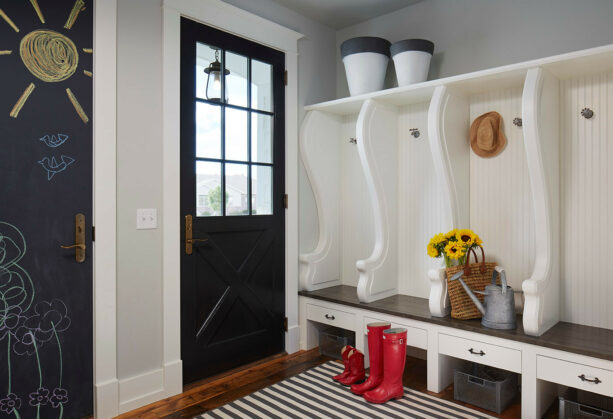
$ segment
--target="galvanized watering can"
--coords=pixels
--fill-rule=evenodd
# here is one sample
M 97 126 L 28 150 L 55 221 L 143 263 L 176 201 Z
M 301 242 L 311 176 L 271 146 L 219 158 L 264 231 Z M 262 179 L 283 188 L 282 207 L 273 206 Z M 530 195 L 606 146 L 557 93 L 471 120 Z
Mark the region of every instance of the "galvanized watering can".
M 489 328 L 498 329 L 516 329 L 516 318 L 514 298 L 514 292 L 512 288 L 507 286 L 505 270 L 497 265 L 493 272 L 491 284 L 487 285 L 484 292 L 476 291 L 475 292 L 486 296 L 483 305 L 472 291 L 461 278 L 464 272 L 460 271 L 452 276 L 451 280 L 459 280 L 462 286 L 483 315 L 482 321 L 482 325 Z M 501 285 L 496 284 L 498 274 L 500 275 Z

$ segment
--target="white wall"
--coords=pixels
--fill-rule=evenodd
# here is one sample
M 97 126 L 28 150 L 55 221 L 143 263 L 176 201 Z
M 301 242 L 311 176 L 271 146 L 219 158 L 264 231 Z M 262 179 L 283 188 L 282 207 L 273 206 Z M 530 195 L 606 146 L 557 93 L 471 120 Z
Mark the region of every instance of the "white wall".
M 380 36 L 392 42 L 409 38 L 424 38 L 432 40 L 436 45 L 429 78 L 434 79 L 563 53 L 613 43 L 613 26 L 610 21 L 613 14 L 613 1 L 607 0 L 460 0 L 427 0 L 400 10 L 341 30 L 337 32 L 337 97 L 349 96 L 344 70 L 339 51 L 341 42 L 354 36 Z M 385 87 L 394 87 L 396 83 L 392 65 L 390 65 Z
M 163 339 L 162 330 L 162 225 L 165 221 L 162 212 L 162 16 L 161 0 L 119 0 L 118 13 L 117 114 L 117 173 L 119 181 L 117 186 L 118 248 L 117 252 L 118 312 L 118 362 L 118 377 L 129 395 L 134 388 L 134 376 L 146 381 L 149 373 L 160 371 L 162 364 Z M 335 32 L 329 28 L 299 15 L 269 0 L 228 0 L 231 4 L 305 34 L 305 38 L 299 42 L 299 105 L 301 121 L 303 104 L 333 99 L 335 92 L 335 74 L 320 72 L 320 62 L 335 62 Z M 135 230 L 136 208 L 158 208 L 158 230 Z M 305 211 L 314 211 L 313 203 L 309 206 L 310 187 L 306 181 L 300 181 L 304 191 Z M 304 234 L 306 241 L 313 240 L 317 233 L 307 227 Z M 298 197 L 291 197 L 289 205 L 297 205 Z M 312 215 L 304 219 L 315 219 Z

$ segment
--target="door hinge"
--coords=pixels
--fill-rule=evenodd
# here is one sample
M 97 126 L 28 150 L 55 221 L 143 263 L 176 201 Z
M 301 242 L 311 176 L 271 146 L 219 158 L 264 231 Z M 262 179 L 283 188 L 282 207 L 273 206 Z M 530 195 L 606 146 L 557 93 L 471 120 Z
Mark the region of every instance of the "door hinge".
M 286 316 L 284 319 L 283 325 L 285 333 L 286 332 L 288 331 L 288 319 Z
M 288 194 L 284 194 L 283 201 L 283 203 L 284 209 L 288 209 Z
M 95 226 L 92 226 L 92 242 L 95 241 Z
M 284 72 L 284 83 L 286 87 L 288 84 L 288 72 L 286 69 Z

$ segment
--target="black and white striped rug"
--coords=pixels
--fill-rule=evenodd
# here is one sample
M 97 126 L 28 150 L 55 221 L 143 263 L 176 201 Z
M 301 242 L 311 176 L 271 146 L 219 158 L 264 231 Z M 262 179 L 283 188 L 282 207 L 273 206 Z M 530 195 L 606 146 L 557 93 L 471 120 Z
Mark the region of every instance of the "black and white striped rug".
M 382 405 L 369 404 L 362 397 L 352 394 L 348 387 L 343 386 L 331 379 L 331 377 L 342 372 L 342 366 L 335 362 L 328 362 L 312 369 L 206 413 L 198 418 L 293 418 L 297 419 L 308 418 L 362 418 L 366 419 L 375 418 L 437 418 L 475 418 L 484 419 L 493 417 L 482 413 L 405 387 L 405 397 L 399 400 L 394 400 Z

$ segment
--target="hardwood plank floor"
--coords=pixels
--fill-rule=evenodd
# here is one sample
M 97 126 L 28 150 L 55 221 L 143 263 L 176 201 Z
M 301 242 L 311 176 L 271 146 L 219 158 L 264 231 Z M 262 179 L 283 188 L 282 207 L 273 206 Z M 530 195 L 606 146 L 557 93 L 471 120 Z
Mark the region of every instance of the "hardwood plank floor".
M 320 355 L 317 349 L 309 351 L 303 351 L 290 355 L 280 354 L 229 372 L 201 381 L 186 386 L 182 394 L 159 401 L 119 416 L 120 419 L 178 418 L 191 418 L 204 412 L 218 407 L 307 370 L 330 360 L 331 358 Z M 453 401 L 453 389 L 452 385 L 439 394 L 427 392 L 427 376 L 426 361 L 418 358 L 407 357 L 403 383 L 407 386 L 443 399 Z M 472 406 L 470 407 L 491 415 L 506 419 L 515 419 L 521 417 L 520 395 L 500 416 Z M 557 417 L 553 406 L 545 417 L 550 418 Z

